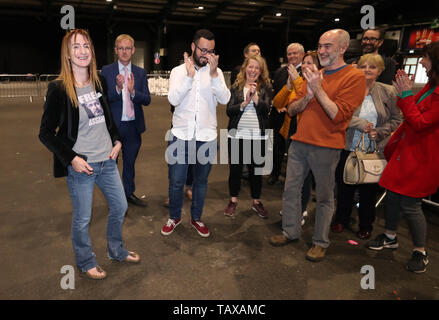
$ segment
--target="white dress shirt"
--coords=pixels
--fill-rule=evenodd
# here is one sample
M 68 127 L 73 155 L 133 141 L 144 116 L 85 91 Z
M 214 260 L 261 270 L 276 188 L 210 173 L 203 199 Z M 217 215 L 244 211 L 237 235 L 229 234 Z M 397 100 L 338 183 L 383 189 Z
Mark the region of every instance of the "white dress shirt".
M 126 111 L 126 98 L 125 94 L 122 94 L 122 98 L 123 106 L 121 121 L 130 121 L 135 120 L 135 115 L 131 118 L 127 116 Z M 125 66 L 119 61 L 118 60 L 119 74 L 125 75 L 125 71 L 124 70 Z M 131 62 L 126 66 L 128 70 L 128 77 L 130 77 L 131 71 Z M 116 90 L 120 95 L 123 91 L 128 90 L 125 83 L 122 91 L 118 91 L 117 87 L 116 86 Z M 133 99 L 134 95 L 130 94 L 131 99 Z
M 230 92 L 225 83 L 223 74 L 221 70 L 217 67 L 218 75 L 215 79 L 210 76 L 210 68 L 208 64 L 200 69 L 196 70 L 193 78 L 188 76 L 185 63 L 171 70 L 169 85 L 168 100 L 175 108 L 172 121 L 172 126 L 171 133 L 179 139 L 188 141 L 194 138 L 198 141 L 211 141 L 217 138 L 217 125 L 216 108 L 218 103 L 223 104 L 227 104 L 231 96 Z

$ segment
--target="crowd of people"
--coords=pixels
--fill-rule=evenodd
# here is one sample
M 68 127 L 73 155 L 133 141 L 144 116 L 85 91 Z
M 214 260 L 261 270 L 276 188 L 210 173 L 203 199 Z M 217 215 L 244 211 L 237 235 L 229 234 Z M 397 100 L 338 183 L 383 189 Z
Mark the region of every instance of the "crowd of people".
M 272 80 L 258 44 L 252 42 L 244 48 L 244 62 L 234 69 L 231 88 L 227 88 L 215 49 L 215 36 L 210 30 L 200 29 L 195 34 L 191 43 L 191 53 L 183 53 L 184 63 L 171 70 L 168 97 L 172 113 L 172 122 L 166 155 L 168 164 L 169 192 L 166 204 L 169 209 L 169 218 L 161 229 L 162 236 L 169 236 L 182 222 L 181 214 L 185 194 L 192 201 L 190 225 L 203 237 L 209 237 L 210 231 L 202 219 L 209 174 L 217 152 L 217 104 L 225 104 L 228 118 L 229 201 L 224 210 L 224 215 L 229 218 L 236 214 L 243 170 L 246 166 L 252 201 L 250 208 L 263 220 L 269 215 L 262 202 L 262 170 L 270 137 L 269 130 L 273 130 L 273 168 L 268 179 L 268 185 L 279 183 L 280 168 L 285 154 L 287 163 L 281 212 L 283 228 L 269 239 L 272 246 L 284 246 L 299 240 L 313 184 L 316 198 L 315 223 L 311 246 L 305 258 L 314 262 L 322 261 L 330 244 L 329 231 L 337 233 L 349 227 L 356 191 L 359 195 L 359 239 L 371 239 L 375 214 L 375 204 L 380 186 L 387 191 L 385 232 L 365 244 L 371 251 L 398 247 L 396 233 L 401 216 L 407 217 L 415 248 L 406 269 L 418 273 L 425 272 L 428 261 L 426 247 L 426 224 L 421 205 L 422 198 L 436 192 L 439 185 L 439 42 L 426 45 L 423 50 L 421 63 L 426 70 L 429 81 L 419 93 L 413 95 L 413 82 L 402 69 L 397 71 L 392 59 L 380 55 L 378 50 L 383 43 L 384 33 L 379 29 L 364 30 L 362 38 L 363 55 L 346 62 L 344 58 L 350 39 L 349 33 L 341 29 L 328 30 L 320 36 L 316 51 L 306 51 L 300 43 L 292 43 L 286 48 L 287 64 L 274 72 Z M 86 30 L 74 29 L 65 34 L 61 48 L 61 72 L 59 77 L 49 85 L 38 138 L 54 155 L 54 177 L 66 177 L 72 204 L 72 241 L 78 268 L 92 279 L 103 279 L 108 275 L 99 265 L 92 248 L 89 232 L 94 184 L 101 189 L 108 203 L 107 244 L 109 258 L 120 262 L 140 263 L 140 255 L 125 248 L 122 238 L 122 226 L 128 205 L 145 206 L 145 201 L 135 195 L 135 162 L 140 149 L 145 123 L 142 106 L 148 106 L 151 101 L 145 70 L 130 62 L 135 49 L 134 39 L 126 34 L 117 36 L 114 49 L 117 61 L 102 68 L 102 73 L 98 74 L 92 39 Z M 384 153 L 388 163 L 378 184 L 347 185 L 343 180 L 343 170 L 348 155 L 360 145 Z M 121 179 L 116 162 L 121 150 L 123 169 Z

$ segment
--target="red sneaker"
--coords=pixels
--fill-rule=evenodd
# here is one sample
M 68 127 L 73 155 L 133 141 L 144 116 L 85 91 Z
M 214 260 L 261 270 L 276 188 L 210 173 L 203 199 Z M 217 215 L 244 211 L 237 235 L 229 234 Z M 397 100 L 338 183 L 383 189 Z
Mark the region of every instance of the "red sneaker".
M 168 219 L 167 223 L 163 226 L 161 230 L 161 234 L 166 236 L 171 234 L 174 230 L 181 222 L 181 217 L 180 219 L 173 220 L 175 219 Z
M 200 221 L 195 221 L 191 220 L 191 224 L 197 231 L 200 236 L 204 237 L 208 237 L 210 234 L 208 228 Z
M 233 217 L 234 215 L 235 210 L 238 204 L 231 201 L 230 200 L 227 206 L 224 211 L 224 215 L 226 216 Z
M 267 209 L 266 211 L 262 203 L 263 202 L 258 202 L 256 205 L 254 202 L 251 209 L 253 210 L 257 213 L 259 217 L 264 219 L 268 218 L 268 214 Z

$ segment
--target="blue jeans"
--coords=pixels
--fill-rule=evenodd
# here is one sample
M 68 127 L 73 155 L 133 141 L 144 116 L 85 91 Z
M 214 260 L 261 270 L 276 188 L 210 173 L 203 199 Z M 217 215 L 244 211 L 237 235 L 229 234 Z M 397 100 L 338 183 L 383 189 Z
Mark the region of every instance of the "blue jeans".
M 122 227 L 127 206 L 127 202 L 122 184 L 115 160 L 110 159 L 102 162 L 89 163 L 95 172 L 91 175 L 76 172 L 69 164 L 68 169 L 67 183 L 71 198 L 73 210 L 72 227 L 72 241 L 77 265 L 80 270 L 84 272 L 93 268 L 98 265 L 93 251 L 89 234 L 89 226 L 91 217 L 94 186 L 96 184 L 100 189 L 106 198 L 109 208 L 109 214 L 107 224 L 107 242 L 108 254 L 111 259 L 121 261 L 125 260 L 128 255 L 128 251 L 123 247 L 122 236 Z
M 193 140 L 189 141 L 181 140 L 175 137 L 168 144 L 168 148 L 166 153 L 169 171 L 169 200 L 170 218 L 175 220 L 181 218 L 181 210 L 183 205 L 184 193 L 184 187 L 187 176 L 189 164 L 192 165 L 193 180 L 192 189 L 192 197 L 191 216 L 193 221 L 199 221 L 201 218 L 207 187 L 208 177 L 212 163 L 216 157 L 217 145 L 216 140 L 206 142 Z

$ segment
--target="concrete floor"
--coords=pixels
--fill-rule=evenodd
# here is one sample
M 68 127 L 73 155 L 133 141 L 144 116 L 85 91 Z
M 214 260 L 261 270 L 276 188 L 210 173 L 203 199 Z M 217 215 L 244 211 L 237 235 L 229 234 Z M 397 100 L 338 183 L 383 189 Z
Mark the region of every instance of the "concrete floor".
M 232 219 L 224 217 L 223 210 L 228 200 L 228 166 L 218 164 L 212 168 L 203 216 L 203 220 L 212 232 L 210 238 L 201 238 L 189 224 L 191 204 L 186 200 L 184 207 L 183 222 L 171 236 L 163 237 L 159 230 L 168 219 L 168 210 L 162 206 L 167 196 L 167 168 L 164 158 L 165 146 L 164 135 L 170 124 L 171 115 L 166 97 L 153 97 L 151 105 L 145 109 L 147 128 L 136 167 L 137 196 L 147 195 L 148 208 L 130 207 L 124 225 L 124 241 L 127 248 L 139 252 L 143 260 L 138 266 L 112 262 L 107 259 L 105 238 L 107 209 L 105 201 L 100 191 L 96 190 L 93 206 L 93 216 L 90 230 L 95 253 L 101 266 L 108 272 L 108 278 L 103 281 L 92 281 L 80 275 L 75 267 L 75 289 L 63 290 L 60 285 L 62 277 L 61 268 L 65 265 L 74 265 L 74 256 L 70 237 L 71 219 L 71 205 L 65 180 L 52 177 L 52 155 L 37 138 L 43 105 L 42 99 L 35 99 L 31 104 L 27 98 L 0 99 L 0 126 L 3 150 L 0 166 L 0 251 L 2 255 L 0 266 L 0 299 L 157 299 L 222 300 L 226 299 L 249 300 L 279 299 L 284 300 L 309 299 L 439 299 L 439 213 L 427 210 L 429 266 L 425 274 L 414 274 L 405 270 L 406 263 L 411 254 L 411 237 L 404 221 L 401 225 L 399 235 L 400 248 L 395 251 L 374 252 L 364 248 L 365 241 L 360 240 L 350 231 L 330 235 L 331 243 L 325 261 L 318 263 L 308 262 L 305 257 L 313 232 L 315 203 L 311 202 L 308 209 L 310 214 L 303 229 L 302 241 L 280 248 L 274 248 L 268 243 L 269 238 L 280 231 L 281 219 L 279 212 L 281 208 L 282 183 L 270 187 L 264 179 L 262 199 L 271 216 L 263 221 L 250 210 L 251 201 L 247 184 L 243 183 L 237 217 Z M 363 290 L 360 285 L 363 275 L 359 272 L 364 264 L 373 266 L 375 273 L 375 289 Z M 226 128 L 227 120 L 224 105 L 218 108 L 218 128 Z M 379 207 L 374 236 L 383 230 L 383 206 Z M 348 245 L 349 238 L 358 241 L 358 246 Z

